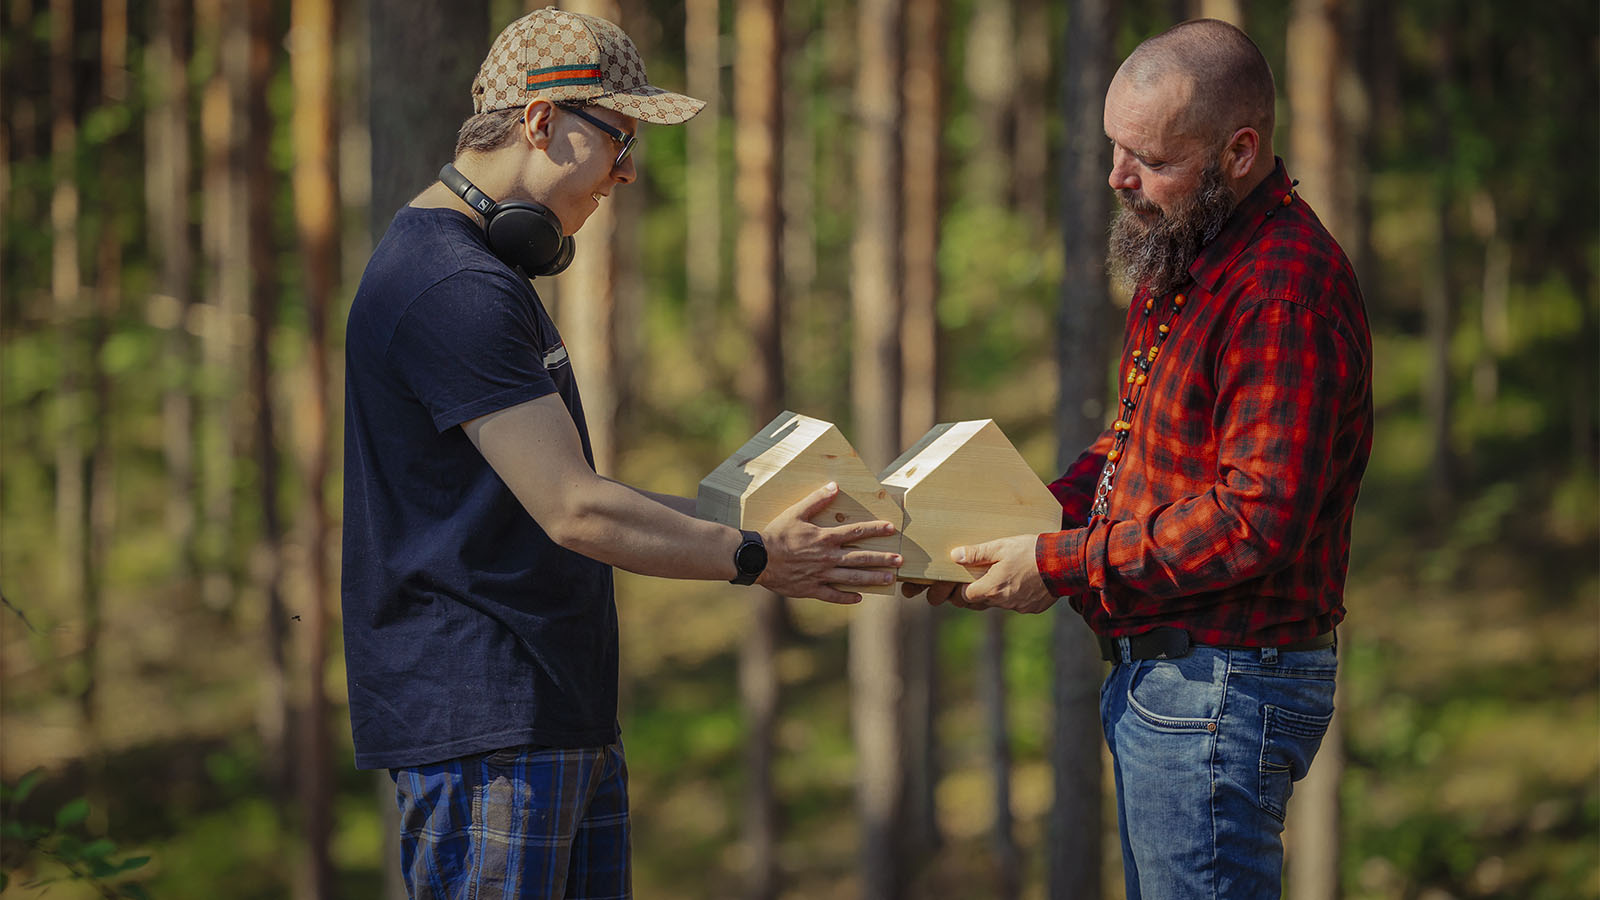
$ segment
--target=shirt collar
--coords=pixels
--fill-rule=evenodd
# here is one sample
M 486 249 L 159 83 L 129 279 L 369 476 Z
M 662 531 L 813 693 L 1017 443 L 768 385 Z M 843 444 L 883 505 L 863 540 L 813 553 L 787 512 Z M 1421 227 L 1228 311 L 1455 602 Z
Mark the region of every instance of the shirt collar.
M 1281 159 L 1275 157 L 1275 167 L 1272 173 L 1252 190 L 1237 206 L 1216 237 L 1204 247 L 1189 268 L 1190 275 L 1199 286 L 1212 294 L 1232 262 L 1248 245 L 1262 223 L 1286 203 L 1286 198 L 1292 196 L 1293 188 Z

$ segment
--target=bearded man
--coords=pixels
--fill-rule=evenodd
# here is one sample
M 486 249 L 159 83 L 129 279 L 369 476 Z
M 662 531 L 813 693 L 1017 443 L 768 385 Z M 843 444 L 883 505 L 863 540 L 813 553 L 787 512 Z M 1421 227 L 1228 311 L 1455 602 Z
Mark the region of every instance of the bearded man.
M 1305 775 L 1331 719 L 1353 508 L 1372 443 L 1371 342 L 1362 297 L 1346 256 L 1300 197 L 1272 148 L 1275 95 L 1271 71 L 1256 45 L 1235 26 L 1197 19 L 1140 44 L 1117 71 L 1106 97 L 1104 125 L 1114 151 L 1110 183 L 1120 201 L 1110 241 L 1110 267 L 1135 290 L 1126 326 L 1117 420 L 1051 487 L 1065 510 L 1062 532 L 1012 537 L 951 552 L 956 561 L 988 570 L 972 585 L 935 585 L 929 602 L 1040 612 L 1064 596 L 1094 630 L 1111 669 L 1102 687 L 1103 728 L 1112 754 L 1128 898 L 1273 897 L 1280 895 L 1284 814 L 1293 783 Z

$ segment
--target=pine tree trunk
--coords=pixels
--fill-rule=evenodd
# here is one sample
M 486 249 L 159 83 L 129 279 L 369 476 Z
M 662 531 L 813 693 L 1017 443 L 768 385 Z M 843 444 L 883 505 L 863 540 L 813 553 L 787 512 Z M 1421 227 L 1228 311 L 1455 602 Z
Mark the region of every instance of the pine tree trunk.
M 992 834 L 995 880 L 993 896 L 1001 900 L 1011 900 L 1019 894 L 1021 861 L 1013 830 L 1011 807 L 1010 747 L 1005 674 L 1005 616 L 1011 614 L 1001 610 L 982 611 L 984 638 L 978 666 L 979 694 L 986 724 L 994 819 Z
M 186 599 L 196 594 L 201 568 L 197 543 L 195 431 L 194 343 L 186 327 L 192 311 L 193 252 L 188 230 L 188 204 L 191 170 L 188 134 L 189 99 L 185 69 L 187 61 L 185 4 L 180 0 L 160 0 L 155 9 L 155 25 L 147 62 L 152 94 L 147 132 L 146 191 L 153 240 L 159 251 L 157 294 L 152 300 L 153 316 L 166 330 L 163 355 L 163 443 L 168 487 L 166 527 L 179 551 L 180 598 Z
M 1060 211 L 1063 246 L 1063 268 L 1057 336 L 1058 382 L 1058 469 L 1064 469 L 1105 428 L 1112 330 L 1108 287 L 1103 265 L 1109 196 L 1105 178 L 1110 165 L 1101 123 L 1105 91 L 1115 64 L 1111 56 L 1116 14 L 1110 0 L 1076 0 L 1070 5 L 1060 77 L 1065 140 L 1061 158 Z M 1048 893 L 1053 899 L 1101 897 L 1102 740 L 1098 711 L 1098 687 L 1104 671 L 1093 636 L 1064 598 L 1053 611 L 1054 713 L 1051 752 L 1054 792 L 1049 832 Z
M 101 222 L 96 264 L 96 303 L 90 326 L 86 358 L 90 384 L 89 430 L 91 439 L 86 472 L 84 523 L 86 537 L 81 567 L 84 574 L 84 668 L 88 675 L 81 701 L 82 714 L 89 731 L 88 748 L 95 770 L 90 780 L 97 794 L 104 787 L 99 763 L 100 739 L 96 709 L 99 686 L 99 644 L 102 636 L 107 559 L 115 517 L 113 473 L 112 382 L 101 359 L 122 299 L 123 250 L 119 215 L 106 215 Z M 109 110 L 128 101 L 127 86 L 128 13 L 126 0 L 108 0 L 103 4 L 101 28 L 101 104 Z M 103 190 L 124 184 L 123 145 L 119 139 L 103 164 Z
M 205 323 L 200 342 L 200 381 L 211 388 L 199 399 L 197 430 L 203 472 L 198 480 L 200 520 L 206 531 L 216 535 L 202 569 L 201 592 L 210 608 L 227 609 L 237 602 L 245 556 L 235 523 L 237 470 L 251 443 L 251 426 L 236 400 L 246 389 L 243 373 L 248 371 L 249 277 L 249 222 L 245 206 L 247 176 L 243 164 L 244 111 L 249 89 L 248 37 L 242 0 L 201 0 L 195 4 L 196 41 L 214 61 L 200 101 L 201 165 L 201 227 L 200 252 L 206 287 Z M 282 732 L 282 722 L 271 729 Z
M 767 423 L 785 407 L 782 348 L 780 171 L 783 141 L 781 88 L 783 3 L 779 0 L 740 0 L 735 17 L 736 46 L 734 101 L 736 188 L 739 222 L 736 253 L 735 291 L 753 354 L 740 379 L 757 422 Z M 753 602 L 752 616 L 741 652 L 740 689 L 749 729 L 746 834 L 748 868 L 747 895 L 762 900 L 777 897 L 779 886 L 777 851 L 779 812 L 773 781 L 774 744 L 780 689 L 776 660 L 782 618 L 782 597 L 763 591 Z
M 306 674 L 298 772 L 300 804 L 305 826 L 305 864 L 299 895 L 315 900 L 333 897 L 333 870 L 328 848 L 332 833 L 332 757 L 328 703 L 324 681 L 328 644 L 330 592 L 333 584 L 329 555 L 334 533 L 325 501 L 331 462 L 329 411 L 331 376 L 329 369 L 328 318 L 338 279 L 338 220 L 339 198 L 336 177 L 334 82 L 336 15 L 332 0 L 294 0 L 291 10 L 291 72 L 296 101 L 293 118 L 295 216 L 304 271 L 307 303 L 309 380 L 300 406 L 307 425 L 303 462 L 309 555 L 308 592 L 300 614 Z
M 1300 182 L 1296 189 L 1317 213 L 1336 241 L 1349 242 L 1354 235 L 1352 194 L 1342 182 L 1349 168 L 1343 158 L 1346 148 L 1346 132 L 1338 104 L 1338 92 L 1345 75 L 1341 0 L 1298 0 L 1292 5 L 1286 43 L 1287 85 L 1291 116 L 1290 149 L 1293 155 L 1290 171 Z M 1335 715 L 1307 777 L 1295 789 L 1286 828 L 1286 868 L 1292 900 L 1332 900 L 1340 895 L 1339 861 L 1341 813 L 1339 791 L 1344 761 L 1342 716 Z
M 939 337 L 937 305 L 940 286 L 938 266 L 942 204 L 942 167 L 944 11 L 939 0 L 909 0 L 905 14 L 905 71 L 903 79 L 902 217 L 901 422 L 902 443 L 915 439 L 937 424 Z M 937 822 L 936 791 L 939 772 L 936 721 L 938 689 L 938 610 L 919 600 L 902 604 L 905 676 L 906 822 L 903 853 L 911 868 L 921 870 L 941 842 Z
M 284 798 L 281 812 L 287 813 L 287 798 L 293 796 L 288 763 L 295 745 L 288 728 L 295 720 L 289 682 L 288 613 L 284 600 L 284 528 L 279 502 L 279 463 L 277 413 L 274 395 L 273 344 L 277 323 L 279 283 L 276 277 L 277 250 L 273 226 L 273 196 L 276 185 L 268 154 L 274 124 L 267 103 L 267 88 L 272 74 L 273 50 L 278 41 L 270 4 L 248 3 L 242 19 L 248 34 L 246 56 L 249 89 L 244 110 L 246 121 L 243 160 L 248 231 L 247 251 L 251 276 L 249 294 L 253 336 L 251 347 L 250 388 L 254 426 L 253 445 L 261 520 L 257 543 L 258 568 L 254 575 L 266 600 L 267 671 L 263 713 L 267 720 L 268 758 L 281 761 L 273 773 L 275 797 Z
M 1244 13 L 1242 0 L 1189 0 L 1188 13 L 1191 18 L 1209 18 L 1218 19 L 1242 27 L 1244 26 Z
M 1050 168 L 1049 161 L 1048 129 L 1051 124 L 1051 53 L 1052 49 L 1051 4 L 1042 0 L 1016 0 L 1016 85 L 1012 156 L 1012 206 L 1022 214 L 1031 234 L 1042 234 L 1047 228 Z
M 706 107 L 687 124 L 687 153 L 685 206 L 687 222 L 685 246 L 689 320 L 694 333 L 708 335 L 715 334 L 722 282 L 721 175 L 719 137 L 721 122 L 720 0 L 689 0 L 685 5 L 685 38 L 687 94 L 706 101 Z
M 1451 446 L 1452 414 L 1452 391 L 1450 365 L 1450 344 L 1453 328 L 1452 298 L 1456 296 L 1451 283 L 1450 254 L 1455 232 L 1448 207 L 1450 190 L 1444 179 L 1454 150 L 1450 122 L 1450 110 L 1455 49 L 1454 23 L 1446 16 L 1434 34 L 1436 68 L 1433 112 L 1434 150 L 1440 162 L 1432 193 L 1436 240 L 1428 265 L 1428 276 L 1423 289 L 1424 321 L 1428 361 L 1423 380 L 1423 412 L 1428 431 L 1431 461 L 1429 468 L 1428 501 L 1436 524 L 1449 521 L 1457 460 Z
M 858 5 L 856 106 L 857 119 L 855 171 L 856 225 L 852 249 L 852 307 L 854 330 L 852 348 L 851 389 L 854 444 L 869 469 L 877 472 L 898 454 L 900 301 L 898 289 L 900 78 L 903 0 L 864 0 Z M 858 755 L 857 784 L 861 834 L 862 896 L 868 900 L 902 897 L 906 889 L 906 868 L 898 850 L 904 823 L 904 739 L 901 709 L 904 698 L 900 604 L 896 598 L 868 597 L 856 611 L 850 625 L 849 665 L 852 689 L 852 723 Z
M 85 467 L 85 437 L 88 425 L 85 391 L 85 353 L 82 340 L 83 306 L 79 234 L 80 192 L 75 163 L 78 138 L 74 112 L 78 89 L 74 53 L 77 24 L 71 0 L 53 0 L 50 6 L 51 173 L 53 181 L 50 218 L 52 239 L 51 296 L 62 378 L 55 394 L 55 517 L 59 588 L 67 603 L 77 606 L 86 626 L 98 630 L 98 609 L 89 608 L 87 571 L 84 566 L 88 545 L 85 513 L 89 497 Z M 87 684 L 76 691 L 86 742 L 92 746 L 96 730 L 94 710 L 94 673 L 91 667 Z M 87 637 L 88 662 L 92 667 L 94 630 Z
M 1012 160 L 1015 108 L 1018 80 L 1013 0 L 991 0 L 974 6 L 968 30 L 965 75 L 968 90 L 971 94 L 977 134 L 982 136 L 963 163 L 965 172 L 964 186 L 967 196 L 979 204 L 1001 206 L 1009 203 L 1014 187 Z

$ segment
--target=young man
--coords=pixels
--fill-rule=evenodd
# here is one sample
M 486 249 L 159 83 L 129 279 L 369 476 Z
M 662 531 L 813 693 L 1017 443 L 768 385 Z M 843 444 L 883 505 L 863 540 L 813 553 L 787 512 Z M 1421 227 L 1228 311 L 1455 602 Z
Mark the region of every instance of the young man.
M 617 722 L 617 627 L 611 567 L 660 576 L 760 584 L 781 594 L 848 603 L 861 599 L 829 585 L 886 584 L 898 555 L 849 549 L 848 543 L 893 532 L 886 521 L 821 528 L 808 523 L 834 498 L 835 486 L 823 486 L 758 534 L 694 519 L 694 501 L 637 490 L 595 474 L 579 395 L 561 338 L 525 276 L 557 270 L 574 250 L 569 238 L 613 191 L 634 181 L 633 143 L 641 121 L 675 125 L 695 115 L 702 102 L 650 86 L 632 42 L 610 21 L 546 8 L 512 23 L 496 40 L 472 87 L 475 114 L 462 128 L 453 165 L 397 215 L 368 263 L 348 323 L 343 600 L 350 711 L 358 767 L 389 769 L 396 782 L 402 821 L 402 863 L 412 897 L 626 897 L 631 892 L 626 772 Z
M 1129 898 L 1272 897 L 1280 892 L 1284 808 L 1294 782 L 1304 776 L 1332 716 L 1336 661 L 1334 629 L 1341 620 L 1353 508 L 1372 443 L 1371 346 L 1364 306 L 1351 266 L 1273 156 L 1274 88 L 1268 64 L 1246 34 L 1220 21 L 1187 22 L 1143 43 L 1120 67 L 1107 93 L 1104 122 L 1114 152 L 1110 183 L 1121 203 L 1111 235 L 1110 263 L 1136 289 L 1126 328 L 1118 420 L 1051 486 L 1064 508 L 1064 532 L 1019 536 L 952 551 L 959 562 L 990 567 L 973 585 L 936 585 L 929 601 L 1039 612 L 1066 596 L 1095 632 L 1112 669 L 1102 688 L 1103 726 L 1113 757 L 1127 891 Z

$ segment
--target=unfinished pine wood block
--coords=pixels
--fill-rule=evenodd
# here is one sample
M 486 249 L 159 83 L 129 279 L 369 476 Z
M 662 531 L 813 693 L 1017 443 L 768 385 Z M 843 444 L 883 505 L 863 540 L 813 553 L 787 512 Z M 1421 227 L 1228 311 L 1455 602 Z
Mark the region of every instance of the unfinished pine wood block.
M 951 549 L 1018 534 L 1060 531 L 1062 514 L 1060 504 L 991 419 L 938 424 L 884 470 L 879 479 L 905 513 L 901 546 L 904 564 L 898 571 L 899 580 L 973 582 L 983 570 L 970 570 L 949 560 Z
M 814 522 L 823 526 L 878 520 L 893 522 L 898 530 L 903 523 L 902 510 L 833 424 L 786 410 L 701 481 L 697 498 L 697 517 L 749 530 L 761 530 L 775 517 L 830 480 L 837 483 L 841 492 Z M 902 539 L 897 534 L 865 540 L 851 546 L 874 551 L 899 552 Z M 893 594 L 894 585 L 864 587 L 839 586 L 846 591 Z

